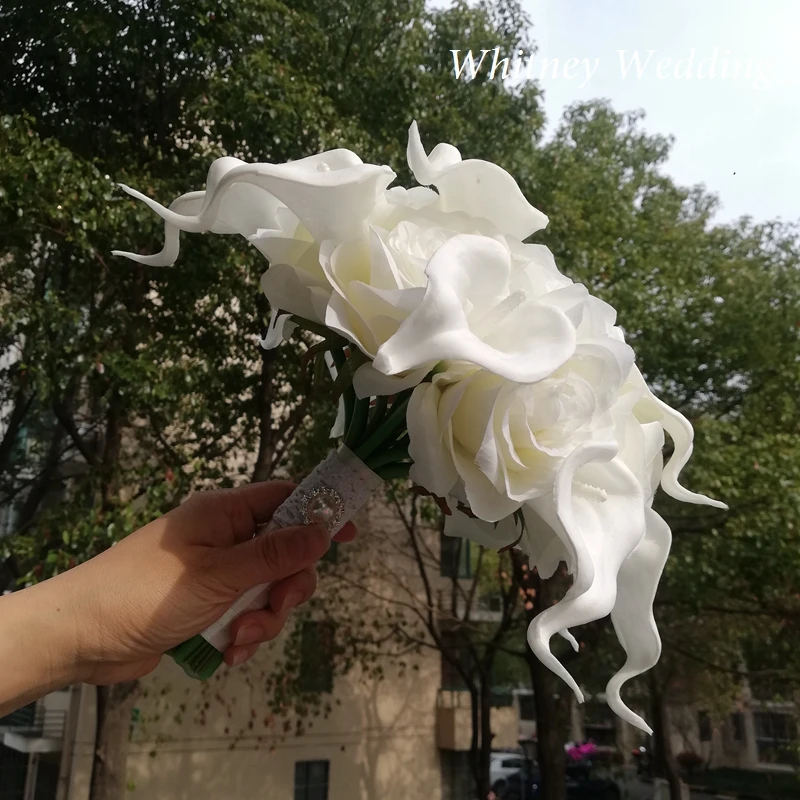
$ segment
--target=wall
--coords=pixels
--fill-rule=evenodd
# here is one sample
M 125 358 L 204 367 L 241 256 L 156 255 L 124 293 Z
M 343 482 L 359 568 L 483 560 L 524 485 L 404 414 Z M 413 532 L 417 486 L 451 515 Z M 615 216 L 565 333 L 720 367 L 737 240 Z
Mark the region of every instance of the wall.
M 283 719 L 268 718 L 263 676 L 282 649 L 285 634 L 259 652 L 247 665 L 229 670 L 223 666 L 207 685 L 191 680 L 167 657 L 156 671 L 142 681 L 142 691 L 136 703 L 140 718 L 134 725 L 128 760 L 129 800 L 215 800 L 232 797 L 293 798 L 295 762 L 306 760 L 329 760 L 329 800 L 424 797 L 433 800 L 442 797 L 439 754 L 435 740 L 436 700 L 440 682 L 439 653 L 427 649 L 418 655 L 407 655 L 408 668 L 401 670 L 387 657 L 382 662 L 385 674 L 382 680 L 369 679 L 356 669 L 336 680 L 331 698 L 333 708 L 327 719 L 318 718 L 301 737 L 283 734 Z M 385 520 L 378 526 L 362 514 L 358 543 L 347 547 L 346 574 L 391 596 L 390 583 L 371 566 L 379 562 L 384 572 L 394 562 L 400 570 L 407 562 L 391 552 L 394 548 Z M 94 726 L 94 687 L 84 687 L 70 800 L 87 800 Z M 345 590 L 332 574 L 322 573 L 320 590 L 323 600 L 335 593 L 339 601 Z M 349 609 L 357 617 L 376 613 L 376 603 L 360 593 L 359 606 Z
M 143 682 L 144 695 L 136 702 L 143 719 L 134 725 L 128 760 L 131 799 L 173 800 L 246 796 L 292 798 L 295 761 L 325 759 L 330 761 L 330 800 L 349 800 L 353 798 L 401 798 L 418 795 L 436 799 L 440 791 L 439 761 L 434 736 L 434 713 L 438 671 L 422 666 L 420 674 L 403 678 L 393 676 L 379 682 L 362 682 L 354 675 L 338 681 L 333 696 L 341 702 L 327 719 L 319 720 L 303 737 L 283 736 L 275 726 L 263 725 L 260 690 L 255 688 L 259 664 L 223 672 L 219 681 L 213 681 L 213 692 L 202 693 L 201 685 L 189 679 L 167 658 L 155 673 Z M 71 800 L 84 800 L 88 795 L 94 715 L 93 688 L 85 686 Z M 195 707 L 200 697 L 209 697 L 205 725 L 198 722 Z M 261 667 L 269 656 L 259 658 Z

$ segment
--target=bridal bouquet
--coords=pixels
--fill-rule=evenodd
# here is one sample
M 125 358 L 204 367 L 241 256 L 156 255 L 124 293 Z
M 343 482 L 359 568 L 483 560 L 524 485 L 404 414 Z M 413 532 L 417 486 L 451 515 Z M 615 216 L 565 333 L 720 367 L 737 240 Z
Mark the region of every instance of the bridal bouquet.
M 661 651 L 651 606 L 670 545 L 670 530 L 651 506 L 658 485 L 678 501 L 725 506 L 681 487 L 677 479 L 692 450 L 691 423 L 651 394 L 616 323 L 615 310 L 560 273 L 548 248 L 523 241 L 547 225 L 547 217 L 528 203 L 512 176 L 492 162 L 463 160 L 457 148 L 442 143 L 426 154 L 415 123 L 410 128 L 407 158 L 419 187 L 389 187 L 395 177 L 390 167 L 363 163 L 355 153 L 340 148 L 284 164 L 248 163 L 226 156 L 211 164 L 205 189 L 180 196 L 167 208 L 127 186 L 125 191 L 149 205 L 165 222 L 165 245 L 159 254 L 147 256 L 114 251 L 144 264 L 166 266 L 178 259 L 180 231 L 241 234 L 270 261 L 261 284 L 274 312 L 262 346 L 275 347 L 298 327 L 319 334 L 314 354 L 327 359 L 342 399 L 334 433 L 343 441 L 294 492 L 265 529 L 316 521 L 335 533 L 386 478 L 405 477 L 458 510 L 448 517 L 445 531 L 494 548 L 518 545 L 546 578 L 564 561 L 575 580 L 562 601 L 535 617 L 527 635 L 532 650 L 582 698 L 579 687 L 549 649 L 556 632 L 575 642 L 568 629 L 610 615 L 628 660 L 607 686 L 607 701 L 620 716 L 646 731 L 648 725 L 619 698 L 622 683 L 654 666 Z M 216 624 L 172 653 L 190 674 L 205 678 L 216 670 L 228 641 L 228 625 L 243 611 L 268 604 L 268 585 L 245 594 Z M 665 431 L 673 439 L 674 453 L 665 465 L 661 457 Z

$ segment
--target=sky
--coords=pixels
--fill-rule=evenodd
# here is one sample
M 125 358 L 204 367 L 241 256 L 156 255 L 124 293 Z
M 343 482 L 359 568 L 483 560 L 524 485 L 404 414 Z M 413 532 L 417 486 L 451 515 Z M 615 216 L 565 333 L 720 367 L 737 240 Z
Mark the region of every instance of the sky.
M 644 126 L 649 132 L 674 135 L 675 143 L 666 170 L 682 185 L 702 183 L 722 200 L 717 219 L 722 222 L 747 214 L 758 220 L 778 218 L 800 220 L 800 0 L 538 0 L 522 0 L 533 23 L 532 35 L 538 49 L 530 73 L 545 91 L 545 110 L 551 127 L 568 104 L 601 97 L 610 99 L 615 110 L 645 110 Z M 542 75 L 541 58 L 552 60 Z M 568 59 L 578 59 L 567 72 L 564 68 Z

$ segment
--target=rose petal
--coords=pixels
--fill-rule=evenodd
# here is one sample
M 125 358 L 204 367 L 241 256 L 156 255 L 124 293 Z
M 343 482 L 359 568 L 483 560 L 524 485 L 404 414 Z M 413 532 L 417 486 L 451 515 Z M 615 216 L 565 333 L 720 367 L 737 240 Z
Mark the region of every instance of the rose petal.
M 411 479 L 431 492 L 441 497 L 448 495 L 459 477 L 451 455 L 448 450 L 442 437 L 443 432 L 439 422 L 439 403 L 441 396 L 441 390 L 432 383 L 424 383 L 417 386 L 409 401 L 407 412 L 407 424 L 410 441 L 409 452 L 413 462 L 410 472 Z

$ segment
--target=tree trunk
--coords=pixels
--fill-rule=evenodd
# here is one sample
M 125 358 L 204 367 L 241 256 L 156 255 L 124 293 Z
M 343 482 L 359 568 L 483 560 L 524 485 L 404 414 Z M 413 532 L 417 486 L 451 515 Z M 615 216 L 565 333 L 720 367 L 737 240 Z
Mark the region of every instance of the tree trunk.
M 136 698 L 137 682 L 129 682 L 110 686 L 96 686 L 97 723 L 93 756 L 89 800 L 124 800 L 127 787 L 127 755 L 132 709 Z
M 680 774 L 672 750 L 669 732 L 668 713 L 666 703 L 666 694 L 660 685 L 654 668 L 648 675 L 653 723 L 653 760 L 654 776 L 666 779 L 669 785 L 671 800 L 682 800 Z
M 33 395 L 28 393 L 29 378 L 27 369 L 20 377 L 19 384 L 13 401 L 12 410 L 7 420 L 4 433 L 0 439 L 0 476 L 9 468 L 12 455 L 17 442 L 17 438 L 33 399 Z
M 471 739 L 470 744 L 470 768 L 475 786 L 479 797 L 481 780 L 480 771 L 480 692 L 478 687 L 470 686 Z
M 532 651 L 525 647 L 525 660 L 529 670 L 534 697 L 537 738 L 537 754 L 539 765 L 541 795 L 548 800 L 566 800 L 566 746 L 571 699 L 569 691 L 559 679 L 536 658 Z M 531 569 L 517 551 L 511 551 L 515 579 L 525 597 L 526 618 L 530 622 L 558 599 L 560 586 L 556 586 L 557 578 L 542 580 L 535 569 Z
M 275 361 L 278 349 L 262 350 L 262 360 L 257 402 L 259 421 L 259 445 L 252 476 L 253 483 L 267 480 L 271 477 L 275 447 L 272 412 L 274 388 Z
M 566 800 L 566 754 L 565 749 L 569 719 L 570 699 L 564 686 L 559 684 L 559 679 L 531 653 L 527 659 L 534 693 L 537 739 L 537 753 L 539 764 L 541 795 L 548 800 Z
M 491 695 L 492 689 L 491 670 L 481 674 L 480 700 L 480 744 L 476 786 L 480 800 L 484 800 L 488 797 L 490 789 L 490 770 L 492 741 L 494 737 L 491 727 Z

